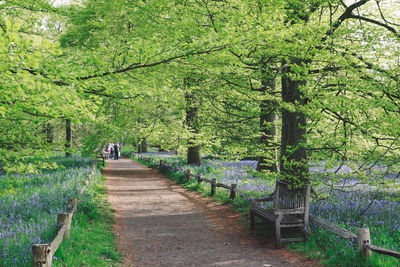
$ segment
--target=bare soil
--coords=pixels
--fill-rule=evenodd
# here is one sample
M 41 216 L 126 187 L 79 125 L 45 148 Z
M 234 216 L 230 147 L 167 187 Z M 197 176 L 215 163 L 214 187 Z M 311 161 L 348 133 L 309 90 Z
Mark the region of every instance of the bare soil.
M 291 266 L 310 266 L 316 264 L 308 261 L 300 255 L 290 253 L 283 249 L 279 250 L 274 248 L 274 239 L 250 232 L 247 225 L 242 222 L 240 215 L 232 211 L 229 206 L 220 203 L 183 188 L 161 174 L 158 170 L 152 169 L 126 158 L 118 160 L 108 160 L 108 165 L 102 172 L 107 178 L 108 198 L 116 212 L 114 232 L 117 238 L 117 243 L 124 256 L 124 266 Z

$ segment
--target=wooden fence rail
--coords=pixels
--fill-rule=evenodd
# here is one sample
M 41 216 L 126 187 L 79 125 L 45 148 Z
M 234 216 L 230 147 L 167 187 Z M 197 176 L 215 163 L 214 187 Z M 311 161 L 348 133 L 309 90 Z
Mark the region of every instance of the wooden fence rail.
M 310 222 L 346 239 L 358 243 L 358 248 L 364 257 L 370 257 L 373 252 L 380 254 L 391 256 L 396 258 L 400 258 L 400 252 L 383 248 L 370 244 L 370 236 L 368 228 L 358 229 L 357 231 L 357 235 L 346 229 L 330 223 L 322 218 L 310 215 L 309 218 Z M 230 199 L 234 199 L 238 195 L 250 203 L 262 201 L 272 200 L 272 195 L 261 198 L 253 198 L 249 196 L 244 192 L 238 189 L 237 188 L 237 184 L 226 185 L 221 183 L 217 183 L 215 178 L 211 179 L 202 178 L 202 174 L 193 175 L 190 170 L 186 170 L 186 177 L 187 181 L 193 178 L 197 180 L 198 183 L 205 182 L 210 183 L 211 187 L 211 195 L 215 195 L 215 188 L 218 187 L 224 188 L 230 190 Z M 162 159 L 156 164 L 160 167 L 163 167 L 171 170 L 172 166 L 170 164 L 166 164 Z M 151 158 L 140 156 L 142 155 L 130 154 L 148 162 L 152 162 Z M 175 168 L 174 170 L 184 171 L 181 169 Z
M 355 234 L 348 230 L 342 228 L 336 225 L 334 225 L 323 219 L 322 218 L 310 215 L 309 218 L 310 222 L 311 222 L 337 235 L 341 236 L 343 238 L 353 241 L 357 240 L 357 236 Z
M 57 222 L 57 233 L 55 237 L 51 243 L 47 244 L 35 244 L 32 246 L 33 262 L 33 267 L 48 267 L 52 266 L 52 259 L 54 254 L 63 240 L 69 238 L 72 218 L 77 209 L 77 198 L 68 199 L 67 206 L 67 213 L 58 213 Z M 84 193 L 85 187 L 88 183 L 86 180 L 82 182 L 83 186 L 78 192 L 79 197 Z M 93 177 L 95 170 L 95 164 L 93 164 L 91 171 L 88 177 L 89 181 Z
M 399 252 L 392 250 L 385 249 L 371 244 L 364 244 L 364 248 L 368 250 L 370 250 L 379 254 L 381 254 L 391 256 L 400 259 L 400 252 Z

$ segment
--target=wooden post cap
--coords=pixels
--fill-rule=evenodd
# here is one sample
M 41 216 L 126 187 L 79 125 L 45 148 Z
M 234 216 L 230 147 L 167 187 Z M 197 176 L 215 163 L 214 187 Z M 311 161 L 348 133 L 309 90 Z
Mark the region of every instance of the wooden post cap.
M 215 184 L 216 186 L 216 178 L 212 178 L 211 181 L 211 194 L 212 196 L 215 195 L 215 191 L 216 187 Z
M 237 187 L 237 184 L 231 184 L 230 195 L 230 199 L 234 199 L 236 196 L 236 191 L 235 191 Z
M 68 199 L 67 210 L 69 212 L 75 213 L 77 209 L 77 198 L 70 198 L 72 199 Z
M 357 234 L 357 238 L 358 250 L 364 257 L 371 257 L 372 255 L 372 251 L 366 248 L 365 248 L 364 244 L 370 244 L 370 235 L 369 228 L 360 228 L 362 229 L 357 229 L 356 234 Z
M 52 266 L 52 255 L 51 251 L 50 246 L 49 244 L 35 244 L 32 246 L 33 266 L 34 267 L 48 267 Z

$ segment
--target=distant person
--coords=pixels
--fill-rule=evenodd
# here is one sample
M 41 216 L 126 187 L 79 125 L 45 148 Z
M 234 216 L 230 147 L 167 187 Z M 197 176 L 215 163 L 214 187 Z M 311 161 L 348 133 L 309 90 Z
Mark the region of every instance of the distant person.
M 105 148 L 104 146 L 101 152 L 101 157 L 105 159 L 109 158 L 108 157 L 107 152 L 107 145 Z
M 116 144 L 114 146 L 114 154 L 115 154 L 114 156 L 114 160 L 118 160 L 120 155 L 120 151 L 119 144 L 117 141 Z
M 114 157 L 114 145 L 111 143 L 109 143 L 109 148 L 110 154 L 109 155 L 109 159 L 113 159 Z
M 111 148 L 110 143 L 108 143 L 105 150 L 106 152 L 106 158 L 108 161 L 111 152 Z

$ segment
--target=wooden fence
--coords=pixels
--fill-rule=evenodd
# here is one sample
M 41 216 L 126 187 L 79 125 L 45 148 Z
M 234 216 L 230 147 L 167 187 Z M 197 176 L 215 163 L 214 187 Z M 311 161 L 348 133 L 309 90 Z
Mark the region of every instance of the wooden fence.
M 353 242 L 357 242 L 359 252 L 365 257 L 369 257 L 372 255 L 372 251 L 381 254 L 391 256 L 396 258 L 400 258 L 400 252 L 375 246 L 370 243 L 370 237 L 369 228 L 357 229 L 357 235 L 348 230 L 332 224 L 322 218 L 309 215 L 310 222 Z M 215 194 L 215 188 L 218 187 L 224 188 L 230 190 L 230 199 L 234 199 L 238 195 L 250 203 L 257 201 L 265 201 L 272 200 L 272 195 L 262 198 L 252 198 L 237 188 L 237 184 L 226 185 L 221 183 L 217 183 L 215 178 L 211 179 L 202 178 L 201 174 L 193 175 L 190 170 L 186 170 L 186 177 L 187 181 L 194 178 L 199 183 L 203 182 L 210 183 L 211 187 L 211 196 Z M 173 171 L 182 171 L 184 170 L 174 167 L 170 164 L 161 160 L 155 165 Z M 132 154 L 133 156 L 151 163 L 153 159 L 148 157 L 144 157 L 140 155 Z
M 103 168 L 105 165 L 105 155 L 102 153 L 100 153 L 97 157 L 96 155 L 95 161 L 99 162 L 103 162 L 102 163 Z
M 311 222 L 327 230 L 353 242 L 357 242 L 359 251 L 363 256 L 368 257 L 372 256 L 372 251 L 381 254 L 391 256 L 396 258 L 400 258 L 400 252 L 379 247 L 371 244 L 371 241 L 369 228 L 363 228 L 357 229 L 357 235 L 348 230 L 332 224 L 325 220 L 321 218 L 313 216 L 310 216 L 310 222 Z
M 249 202 L 259 201 L 273 199 L 269 197 L 265 198 L 252 198 L 242 191 L 237 188 L 237 184 L 228 185 L 221 183 L 217 183 L 216 178 L 210 179 L 205 178 L 200 174 L 192 174 L 190 170 L 186 170 L 186 182 L 192 179 L 196 180 L 199 185 L 202 182 L 209 183 L 211 187 L 211 191 L 210 195 L 213 196 L 215 195 L 216 189 L 218 187 L 226 189 L 230 191 L 230 199 L 235 199 L 238 195 L 243 198 Z M 171 171 L 178 171 L 183 172 L 184 170 L 175 167 L 168 163 L 166 163 L 162 160 L 156 163 L 158 167 L 167 169 Z M 139 158 L 148 162 L 152 162 L 152 158 L 144 157 L 139 156 Z
M 48 267 L 52 266 L 52 259 L 54 254 L 63 240 L 64 239 L 68 239 L 70 235 L 70 231 L 72 219 L 72 217 L 77 210 L 77 198 L 68 199 L 67 208 L 67 213 L 58 213 L 57 222 L 57 233 L 55 237 L 51 243 L 45 244 L 35 244 L 32 246 L 33 262 L 33 267 Z M 88 181 L 83 181 L 83 187 L 78 191 L 78 195 L 81 196 L 85 190 L 88 183 Z M 92 166 L 91 172 L 88 177 L 89 181 L 93 177 L 95 170 L 95 162 Z

